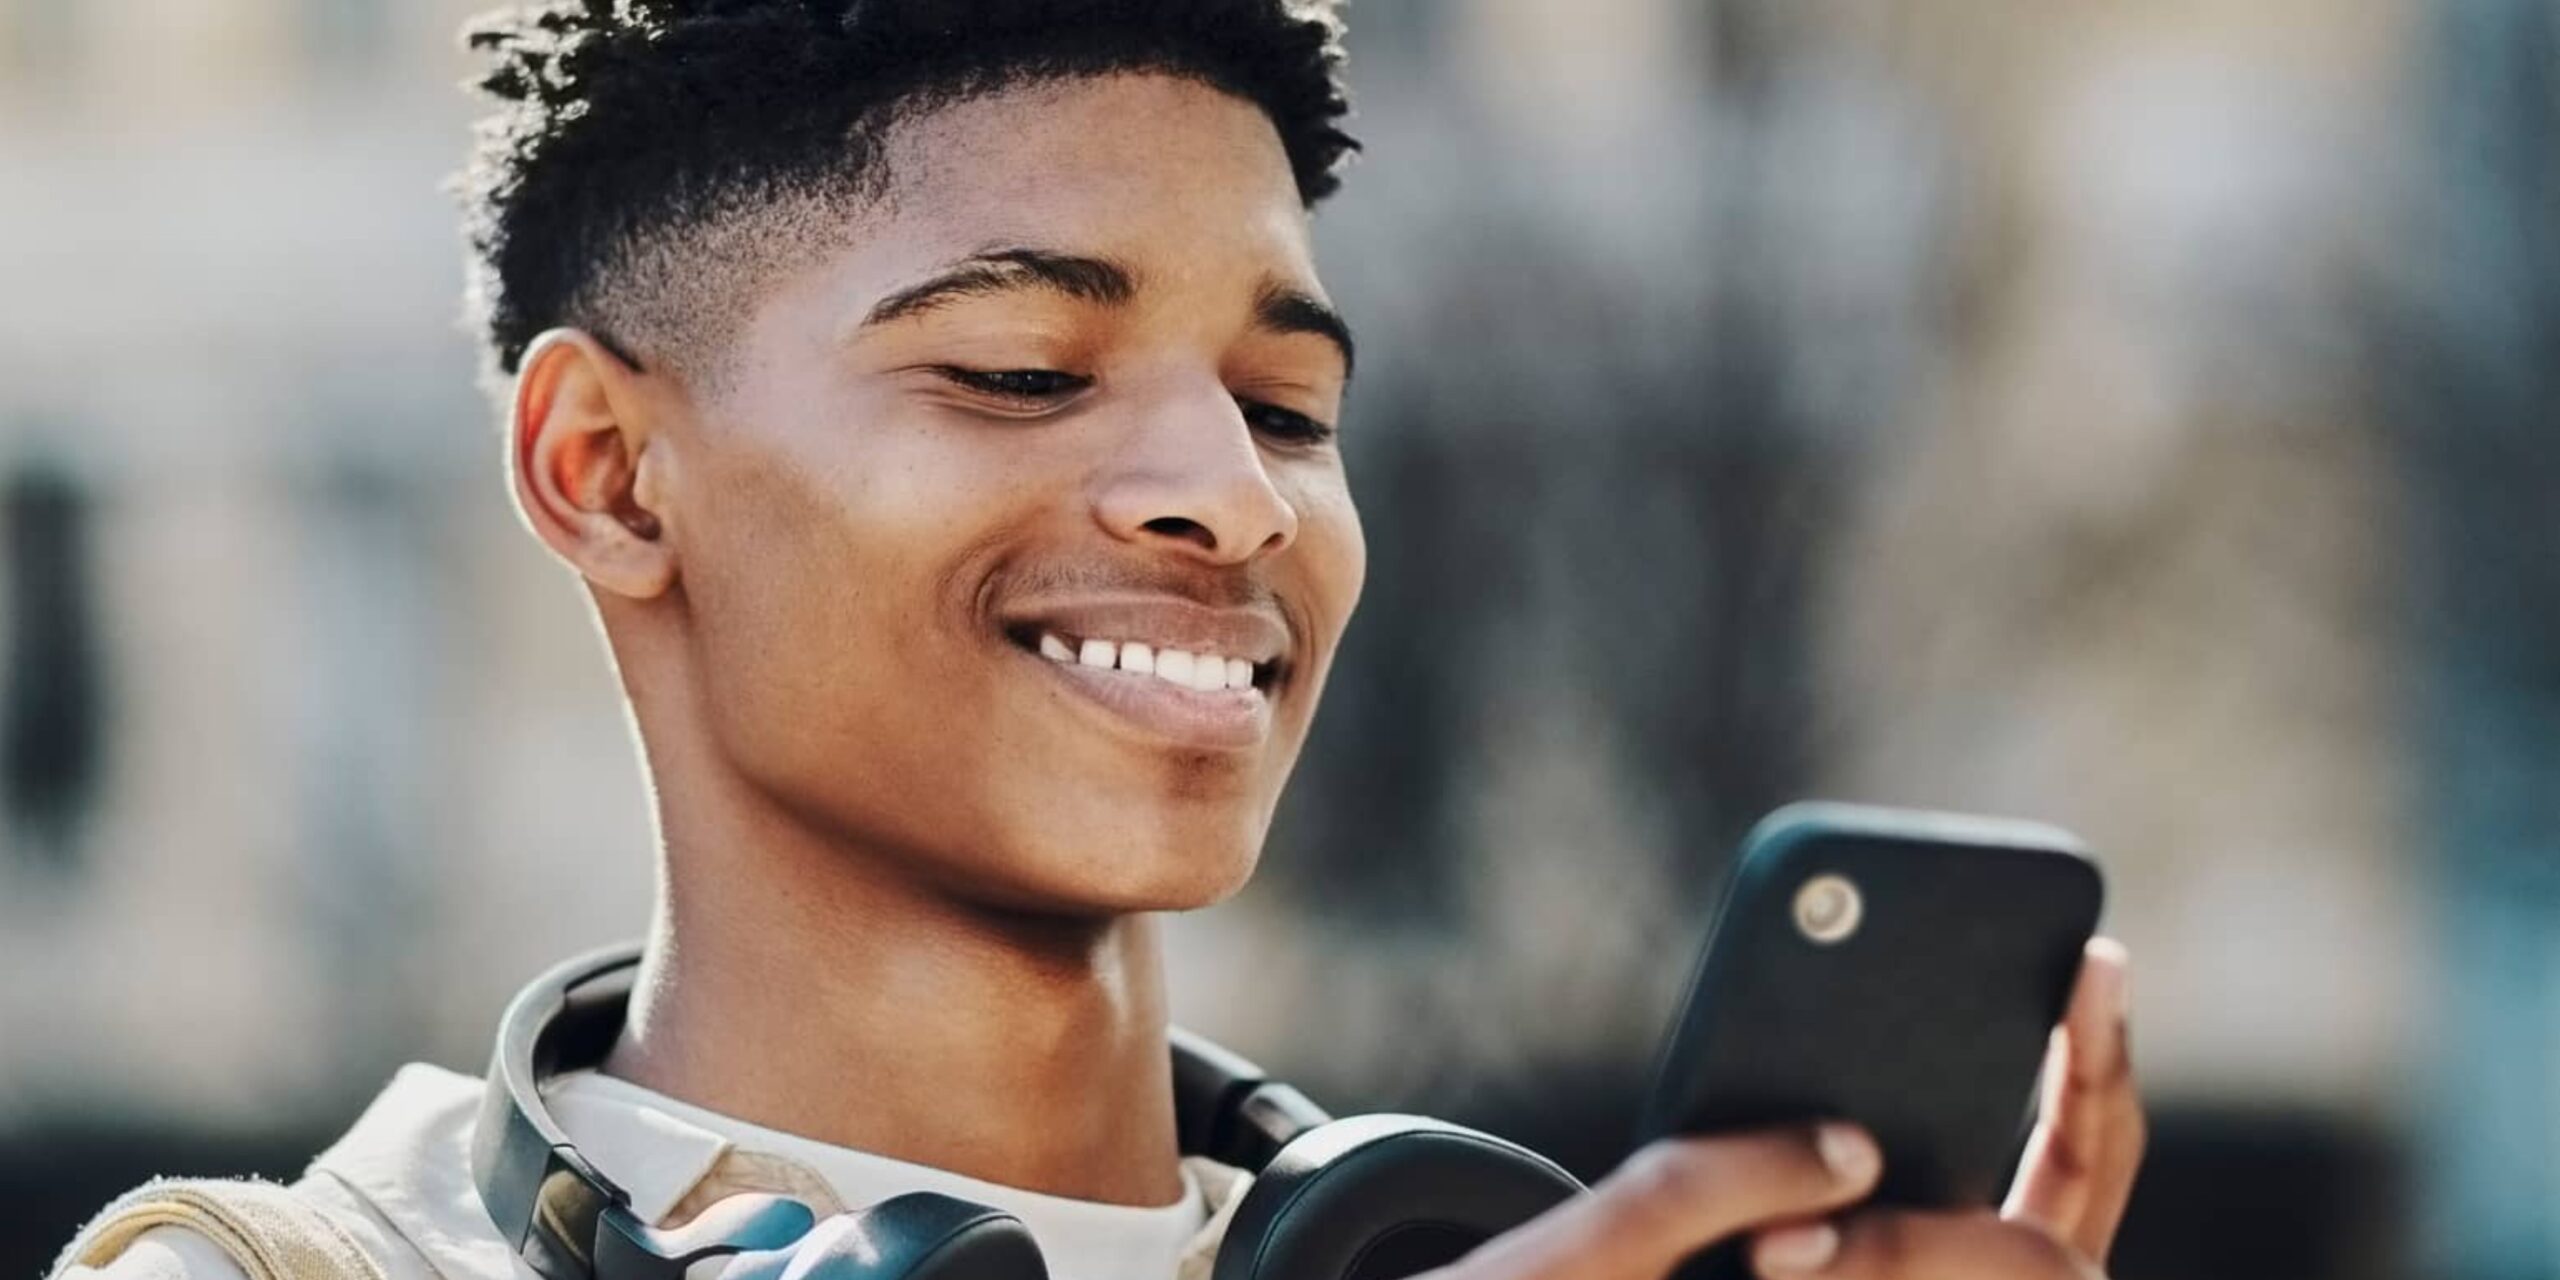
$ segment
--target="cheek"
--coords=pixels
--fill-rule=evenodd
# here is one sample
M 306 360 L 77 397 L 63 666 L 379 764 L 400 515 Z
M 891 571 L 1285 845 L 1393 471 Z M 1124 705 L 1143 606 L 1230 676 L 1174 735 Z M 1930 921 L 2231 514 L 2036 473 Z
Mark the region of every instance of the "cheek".
M 1307 558 L 1310 598 L 1317 624 L 1327 629 L 1327 657 L 1340 636 L 1363 591 L 1366 569 L 1365 535 L 1350 492 L 1338 470 L 1321 483 L 1310 483 L 1299 490 L 1297 505 L 1300 513 L 1300 549 Z
M 954 699 L 969 697 L 966 568 L 984 527 L 1003 523 L 966 463 L 917 446 L 915 438 L 891 426 L 843 443 L 730 457 L 710 480 L 697 522 L 704 546 L 686 581 L 713 714 L 742 753 L 816 751 L 838 761 L 854 749 L 886 766 L 881 743 L 901 739 L 931 744 L 938 736 L 911 734 L 914 708 L 929 702 L 951 711 Z
M 720 477 L 716 499 L 703 504 L 684 570 L 694 643 L 710 714 L 733 751 L 748 757 L 765 755 L 794 739 L 822 735 L 827 727 L 821 697 L 841 699 L 851 692 L 846 676 L 860 668 L 850 658 L 868 646 L 861 620 L 882 569 L 866 561 L 864 547 L 879 545 L 852 515 L 807 477 L 779 468 L 741 468 Z M 847 643 L 825 643 L 830 635 Z

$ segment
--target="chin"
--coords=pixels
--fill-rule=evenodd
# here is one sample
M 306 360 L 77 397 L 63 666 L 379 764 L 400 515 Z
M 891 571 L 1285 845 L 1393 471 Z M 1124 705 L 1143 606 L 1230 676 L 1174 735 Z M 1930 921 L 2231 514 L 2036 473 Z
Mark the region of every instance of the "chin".
M 979 883 L 1007 882 L 1007 905 L 1036 913 L 1095 918 L 1143 913 L 1191 911 L 1214 905 L 1234 895 L 1248 882 L 1258 863 L 1260 839 L 1244 840 L 1230 835 L 1180 843 L 1025 850 L 1020 858 L 1010 859 L 1004 873 L 984 878 Z
M 1092 868 L 1069 891 L 1080 914 L 1115 915 L 1154 912 L 1185 912 L 1214 905 L 1234 895 L 1248 882 L 1258 860 L 1253 851 L 1205 856 L 1197 849 L 1133 859 L 1124 852 L 1114 855 L 1108 864 Z
M 1255 851 L 1247 851 L 1231 858 L 1213 859 L 1194 857 L 1185 859 L 1177 874 L 1160 877 L 1152 883 L 1135 887 L 1130 900 L 1145 902 L 1132 910 L 1177 912 L 1197 910 L 1221 903 L 1243 889 L 1259 862 Z
M 1036 791 L 1015 792 L 1013 802 L 987 806 L 979 840 L 945 845 L 946 851 L 967 857 L 974 867 L 960 871 L 1021 900 L 1030 909 L 1088 916 L 1195 910 L 1222 902 L 1242 889 L 1257 868 L 1278 789 L 1222 776 L 1186 793 L 1150 778 L 1135 786 L 1105 775 L 1083 785 L 1063 788 L 1044 778 Z

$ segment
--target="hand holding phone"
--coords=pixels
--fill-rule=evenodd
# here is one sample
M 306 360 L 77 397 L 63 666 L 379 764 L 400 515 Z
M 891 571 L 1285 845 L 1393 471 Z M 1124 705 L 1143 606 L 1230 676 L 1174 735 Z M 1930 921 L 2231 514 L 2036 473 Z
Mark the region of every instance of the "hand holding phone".
M 2139 1163 L 2143 1122 L 2123 1051 L 2122 950 L 2102 941 L 2092 946 L 2048 1071 L 2039 1122 L 2006 1209 L 1950 1212 L 1862 1207 L 1883 1167 L 1874 1143 L 1857 1127 L 1796 1125 L 1740 1133 L 1662 1138 L 1646 1145 L 1591 1190 L 1429 1276 L 1429 1280 L 1659 1280 L 1704 1245 L 1748 1240 L 1761 1275 L 1828 1280 L 2096 1280 Z
M 1660 1081 L 1647 1111 L 1646 1136 L 1719 1133 L 1828 1119 L 1855 1121 L 1874 1135 L 1885 1155 L 1874 1203 L 1933 1210 L 1991 1207 L 2020 1143 L 2035 1078 L 2097 922 L 2103 887 L 2097 867 L 2068 833 L 2038 824 L 1847 805 L 1806 804 L 1773 813 L 1748 836 L 1665 1054 Z M 1684 1280 L 1745 1275 L 1741 1249 L 1727 1247 L 1682 1270 Z
M 1760 945 L 1758 931 L 1718 926 L 1674 1038 L 1651 1123 L 1669 1133 L 1645 1145 L 1590 1191 L 1430 1275 L 1431 1280 L 1658 1280 L 1709 1245 L 1725 1266 L 1740 1266 L 1745 1253 L 1762 1276 L 1849 1280 L 2096 1280 L 2126 1204 L 2144 1142 L 2142 1114 L 2125 1049 L 2124 952 L 2104 938 L 2053 959 L 2058 982 L 2070 990 L 2067 1015 L 2046 1059 L 2038 1119 L 2004 1209 L 1995 1213 L 1984 1199 L 1946 1208 L 1894 1203 L 1876 1197 L 1896 1158 L 1889 1142 L 1881 1150 L 1853 1108 L 1820 1108 L 1801 1120 L 1680 1133 L 1690 1107 L 1712 1115 L 1727 1099 L 1719 1079 L 1754 1080 L 1770 1063 L 1737 1036 L 1754 1024 L 1730 1017 L 1743 1004 L 1712 998 L 1705 981 Z M 1799 906 L 1784 874 L 1750 877 L 1749 869 L 1790 861 L 1785 848 L 1815 830 L 1857 841 L 1860 832 L 1961 846 L 1984 831 L 1966 820 L 1819 806 L 1782 811 L 1756 831 L 1727 895 L 1723 920 L 1768 914 L 1768 903 L 1839 945 L 1877 926 L 1933 898 L 1893 887 L 1941 861 L 1923 851 L 1879 880 L 1852 875 L 1860 892 L 1848 924 L 1838 894 L 1826 888 Z M 2015 1143 L 2015 1117 L 2027 1085 L 2007 1071 L 1978 1083 L 1982 1094 L 2006 1099 L 1987 1109 L 1996 1138 L 1958 1137 L 1931 1164 L 1958 1170 L 1964 1149 L 1993 1149 L 1991 1177 L 1962 1179 L 1978 1191 L 1993 1185 Z M 1997 824 L 1993 847 L 2061 845 L 2076 859 L 2076 846 L 2051 829 Z M 1933 961 L 1888 979 L 1934 989 L 1944 985 L 1944 965 Z M 1944 1010 L 1926 1032 L 1944 1042 L 1978 1015 Z M 1993 931 L 2017 930 L 2018 919 L 1984 921 L 1977 900 L 1952 916 Z M 2050 903 L 2071 934 L 2076 893 L 2055 892 Z M 2054 1014 L 2032 1015 L 2039 1047 Z M 1857 1000 L 1834 1011 L 1853 1018 L 1874 1002 Z M 1898 1127 L 1868 1120 L 1888 1136 Z

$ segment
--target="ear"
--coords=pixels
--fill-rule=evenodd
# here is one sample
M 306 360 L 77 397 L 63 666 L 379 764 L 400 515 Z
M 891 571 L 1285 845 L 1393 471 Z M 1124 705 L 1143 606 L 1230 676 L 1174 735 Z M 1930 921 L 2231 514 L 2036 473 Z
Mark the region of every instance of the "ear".
M 676 581 L 677 564 L 665 507 L 673 460 L 669 442 L 653 435 L 638 371 L 592 335 L 573 329 L 552 329 L 529 344 L 519 367 L 510 423 L 509 473 L 516 504 L 537 537 L 596 588 L 634 599 L 655 598 Z

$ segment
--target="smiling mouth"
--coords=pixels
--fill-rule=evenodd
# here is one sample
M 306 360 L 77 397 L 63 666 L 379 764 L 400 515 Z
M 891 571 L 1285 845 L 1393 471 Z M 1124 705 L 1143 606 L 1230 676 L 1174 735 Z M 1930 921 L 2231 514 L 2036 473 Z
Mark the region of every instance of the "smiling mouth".
M 1028 624 L 1028 634 L 1007 633 L 1015 647 L 1076 701 L 1100 713 L 1123 732 L 1133 731 L 1154 747 L 1171 747 L 1186 753 L 1209 752 L 1244 762 L 1271 744 L 1275 728 L 1273 691 L 1286 683 L 1280 659 L 1257 663 L 1198 648 L 1160 648 L 1147 642 L 1075 638 L 1046 625 Z
M 1134 677 L 1146 677 L 1197 693 L 1210 694 L 1222 692 L 1272 694 L 1281 682 L 1282 664 L 1277 660 L 1258 662 L 1204 650 L 1197 651 L 1136 640 L 1078 637 L 1050 628 L 1026 625 L 1006 629 L 1006 637 L 1014 646 L 1054 664 L 1092 672 L 1111 671 Z

